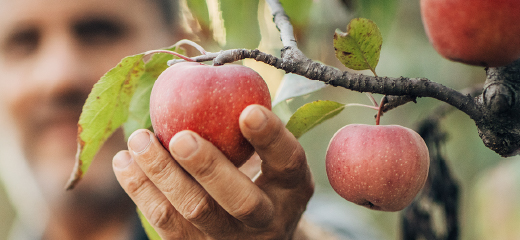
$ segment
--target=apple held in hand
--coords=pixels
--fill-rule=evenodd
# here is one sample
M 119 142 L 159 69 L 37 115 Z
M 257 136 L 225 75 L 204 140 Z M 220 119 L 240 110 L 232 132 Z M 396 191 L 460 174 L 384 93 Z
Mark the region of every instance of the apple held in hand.
M 330 184 L 337 193 L 348 201 L 376 210 L 389 211 L 400 211 L 410 204 L 424 185 L 428 174 L 429 166 L 429 155 L 427 147 L 421 136 L 411 129 L 396 125 L 385 126 L 377 125 L 352 124 L 339 129 L 331 140 L 326 155 L 326 169 Z
M 490 67 L 504 66 L 520 58 L 520 2 L 516 0 L 420 0 L 423 23 L 427 34 L 434 48 L 443 56 L 448 59 L 469 64 Z
M 154 132 L 164 147 L 168 150 L 169 142 L 176 133 L 183 130 L 192 130 L 211 142 L 224 153 L 227 158 L 237 167 L 241 165 L 255 153 L 252 146 L 243 136 L 239 127 L 239 117 L 242 111 L 250 104 L 259 104 L 271 109 L 271 101 L 269 91 L 266 83 L 258 73 L 248 67 L 237 65 L 212 66 L 190 62 L 176 63 L 161 73 L 153 87 L 150 100 L 150 115 Z

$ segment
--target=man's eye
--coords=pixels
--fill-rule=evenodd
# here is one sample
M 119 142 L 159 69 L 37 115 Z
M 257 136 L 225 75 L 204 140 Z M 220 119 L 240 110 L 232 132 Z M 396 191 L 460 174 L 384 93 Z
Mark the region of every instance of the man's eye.
M 35 53 L 38 49 L 41 43 L 41 33 L 35 28 L 30 28 L 26 29 L 20 29 L 13 33 L 7 38 L 2 47 L 2 50 L 5 55 L 6 56 L 11 59 L 17 59 L 29 56 Z
M 121 39 L 126 33 L 125 28 L 123 25 L 113 21 L 104 19 L 89 19 L 87 20 L 82 20 L 73 25 L 73 31 L 79 42 L 86 45 L 97 45 L 110 44 L 115 42 Z

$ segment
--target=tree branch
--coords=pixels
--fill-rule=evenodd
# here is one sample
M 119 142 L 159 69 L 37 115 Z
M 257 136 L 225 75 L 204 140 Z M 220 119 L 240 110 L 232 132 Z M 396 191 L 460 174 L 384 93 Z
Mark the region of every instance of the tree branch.
M 477 121 L 475 121 L 481 138 L 486 146 L 503 156 L 511 156 L 520 154 L 520 59 L 507 66 L 486 69 L 487 76 L 483 93 L 476 98 L 482 112 L 482 118 Z
M 322 81 L 333 86 L 340 86 L 354 91 L 375 93 L 398 96 L 409 96 L 406 98 L 431 97 L 447 103 L 464 112 L 474 119 L 480 118 L 480 112 L 477 107 L 473 98 L 443 85 L 424 78 L 412 78 L 398 77 L 400 78 L 370 76 L 361 74 L 357 74 L 346 71 L 340 71 L 339 69 L 319 63 L 307 58 L 299 49 L 291 47 L 285 47 L 282 51 L 282 58 L 278 58 L 272 55 L 255 50 L 240 49 L 228 50 L 221 52 L 213 61 L 215 65 L 221 65 L 247 58 L 251 58 L 283 70 L 289 73 L 294 73 L 309 78 L 309 79 Z
M 429 80 L 425 78 L 385 77 L 363 75 L 340 70 L 309 59 L 298 48 L 294 36 L 293 29 L 288 17 L 278 0 L 267 0 L 272 12 L 274 21 L 280 32 L 281 40 L 284 46 L 281 52 L 281 58 L 257 50 L 237 49 L 227 50 L 216 53 L 208 53 L 191 59 L 198 62 L 213 60 L 213 65 L 222 65 L 247 58 L 251 58 L 283 70 L 287 73 L 294 73 L 315 80 L 322 81 L 333 86 L 337 86 L 356 91 L 376 93 L 388 95 L 388 100 L 383 107 L 384 112 L 411 101 L 415 101 L 419 97 L 431 97 L 451 105 L 465 113 L 474 120 L 479 131 L 479 135 L 486 146 L 503 156 L 509 156 L 520 154 L 520 59 L 505 67 L 487 69 L 487 78 L 483 93 L 477 97 L 462 93 L 438 83 Z M 173 60 L 172 63 L 183 60 Z
M 293 28 L 288 16 L 285 12 L 284 8 L 278 0 L 266 0 L 273 16 L 273 21 L 277 27 L 280 32 L 281 38 L 282 43 L 284 47 L 293 47 L 297 48 L 297 43 L 295 39 Z
M 280 15 L 287 16 L 278 0 L 268 0 L 274 19 L 275 23 L 280 31 L 284 49 L 282 49 L 282 60 L 270 60 L 271 65 L 289 72 L 295 73 L 315 80 L 319 80 L 335 86 L 341 86 L 354 91 L 379 93 L 389 95 L 388 101 L 385 105 L 383 110 L 393 108 L 409 101 L 414 101 L 418 97 L 431 97 L 447 103 L 469 115 L 475 122 L 481 138 L 486 146 L 503 156 L 509 156 L 520 154 L 520 59 L 507 66 L 487 69 L 486 85 L 482 94 L 475 98 L 458 92 L 452 89 L 423 78 L 402 78 L 374 77 L 344 72 L 338 70 L 313 61 L 305 57 L 297 47 L 290 42 L 295 40 L 291 29 L 286 26 L 291 25 L 288 18 L 276 17 Z

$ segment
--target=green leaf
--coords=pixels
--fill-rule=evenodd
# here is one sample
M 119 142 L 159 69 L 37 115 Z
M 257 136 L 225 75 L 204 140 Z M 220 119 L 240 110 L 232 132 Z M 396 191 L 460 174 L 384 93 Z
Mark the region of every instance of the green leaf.
M 383 31 L 382 35 L 386 35 L 390 31 L 391 25 L 395 23 L 396 19 L 396 13 L 399 8 L 401 1 L 393 0 L 362 0 L 360 1 L 354 1 L 354 11 L 358 13 L 358 15 L 371 20 L 378 23 L 379 28 Z
M 126 139 L 136 130 L 144 128 L 148 129 L 151 125 L 149 110 L 149 105 L 150 93 L 154 83 L 155 79 L 149 77 L 145 77 L 141 79 L 141 80 L 130 103 L 129 112 L 129 116 L 127 120 L 123 125 L 124 133 Z
M 292 98 L 306 95 L 319 90 L 327 86 L 324 82 L 315 80 L 311 80 L 302 76 L 290 73 L 284 76 L 281 84 L 278 90 L 275 98 L 273 102 L 273 107 L 280 103 L 287 100 Z
M 225 48 L 229 49 L 234 48 L 242 48 L 253 49 L 258 47 L 261 37 L 260 32 L 260 28 L 258 20 L 258 8 L 259 0 L 222 0 L 219 1 L 226 34 L 226 41 Z
M 341 112 L 345 108 L 345 104 L 338 103 L 333 101 L 320 101 L 322 100 L 308 103 L 299 108 L 291 117 L 289 121 L 286 125 L 286 128 L 297 138 L 301 137 L 302 135 L 323 122 L 335 116 Z
M 370 69 L 375 75 L 375 69 L 379 60 L 382 43 L 382 36 L 376 24 L 370 20 L 362 18 L 358 18 L 351 20 L 347 27 L 347 32 L 345 33 L 337 29 L 335 33 L 333 42 L 336 53 L 336 57 L 347 67 L 356 70 L 363 70 Z
M 173 58 L 172 54 L 162 53 L 157 53 L 145 64 L 143 61 L 144 54 L 135 55 L 124 58 L 119 64 L 104 75 L 94 86 L 84 106 L 78 125 L 78 152 L 76 156 L 76 163 L 72 174 L 67 185 L 67 189 L 72 189 L 87 171 L 94 157 L 108 137 L 112 135 L 115 130 L 124 125 L 125 135 L 126 139 L 134 131 L 141 128 L 151 128 L 151 122 L 149 112 L 149 101 L 151 89 L 158 76 L 168 67 L 167 61 Z M 183 50 L 173 47 L 166 49 L 183 54 Z
M 78 124 L 78 152 L 76 158 L 76 164 L 70 180 L 67 187 L 70 189 L 76 184 L 87 171 L 94 157 L 105 141 L 116 130 L 127 120 L 129 105 L 136 88 L 139 79 L 144 71 L 143 53 L 123 58 L 119 64 L 108 72 L 95 84 L 84 105 Z
M 157 53 L 152 56 L 150 61 L 145 64 L 145 70 L 140 78 L 135 92 L 129 106 L 129 115 L 127 120 L 123 126 L 126 140 L 136 129 L 151 129 L 151 123 L 149 109 L 149 103 L 151 90 L 158 76 L 167 68 L 168 68 L 167 61 L 172 59 L 175 56 L 165 53 Z M 184 55 L 185 51 L 182 49 L 173 47 L 166 50 L 174 51 Z
M 280 0 L 280 2 L 284 8 L 284 9 L 286 13 L 289 17 L 292 25 L 296 27 L 300 27 L 307 24 L 309 20 L 310 11 L 313 3 L 313 0 Z
M 194 17 L 198 20 L 199 24 L 203 25 L 204 26 L 209 27 L 210 23 L 209 14 L 207 5 L 206 0 L 188 0 L 190 1 L 186 1 L 189 9 Z
M 138 215 L 141 221 L 141 223 L 149 239 L 150 240 L 161 240 L 161 238 L 159 235 L 151 225 L 139 209 L 137 209 Z

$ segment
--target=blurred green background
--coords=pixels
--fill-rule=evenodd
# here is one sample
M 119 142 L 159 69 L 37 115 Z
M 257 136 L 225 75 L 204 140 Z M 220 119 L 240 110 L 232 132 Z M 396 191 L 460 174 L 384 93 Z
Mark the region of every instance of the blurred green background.
M 7 198 L 5 190 L 3 184 L 0 190 L 0 239 L 6 239 L 9 230 L 11 226 L 12 221 L 15 215 L 14 209 L 11 206 Z
M 293 20 L 299 46 L 309 58 L 346 70 L 334 56 L 332 37 L 336 28 L 345 31 L 349 20 L 354 17 L 371 18 L 379 27 L 384 37 L 380 60 L 376 70 L 379 76 L 406 77 L 424 77 L 456 89 L 461 89 L 485 82 L 484 68 L 469 66 L 445 60 L 436 53 L 427 40 L 421 21 L 418 0 L 283 0 L 283 4 Z M 500 239 L 493 232 L 497 225 L 507 225 L 504 217 L 519 225 L 520 180 L 516 176 L 520 169 L 518 164 L 500 168 L 496 165 L 519 163 L 520 157 L 505 160 L 484 146 L 471 119 L 459 111 L 454 111 L 441 122 L 442 129 L 448 133 L 448 139 L 443 150 L 453 174 L 460 183 L 461 191 L 460 217 L 461 229 L 461 239 Z M 183 7 L 191 7 L 193 11 L 184 18 L 189 24 L 195 40 L 211 51 L 232 48 L 258 48 L 263 51 L 277 55 L 282 47 L 268 8 L 263 0 L 250 1 L 222 0 L 220 6 L 216 0 L 182 0 Z M 312 130 L 301 137 L 300 142 L 304 147 L 316 181 L 317 193 L 332 193 L 325 172 L 324 156 L 329 140 L 338 129 L 347 124 L 356 123 L 374 124 L 374 110 L 352 107 L 345 110 L 337 116 Z M 416 104 L 409 103 L 385 114 L 380 124 L 396 124 L 414 128 L 416 123 L 430 114 L 431 110 L 444 103 L 432 99 L 420 98 Z M 367 216 L 364 221 L 374 229 L 379 229 L 387 239 L 399 239 L 399 213 L 377 212 L 353 205 L 334 194 L 331 200 L 355 209 L 352 213 Z M 289 108 L 293 111 L 307 102 L 321 99 L 332 100 L 343 103 L 370 103 L 365 94 L 328 86 L 324 89 L 304 97 L 299 97 L 288 102 Z M 11 225 L 16 212 L 8 200 L 4 186 L 0 184 L 0 239 L 4 239 Z M 268 81 L 273 98 L 283 76 L 283 71 L 247 59 L 244 64 L 254 68 Z M 495 207 L 505 205 L 517 210 L 510 216 L 497 215 L 490 221 L 490 212 L 495 212 Z M 509 190 L 491 194 L 482 193 L 482 189 L 495 189 L 493 184 L 509 186 Z M 1 161 L 6 161 L 10 149 L 0 148 L 3 153 Z M 513 199 L 509 201 L 497 202 L 497 198 Z M 500 231 L 513 231 L 517 228 L 504 228 Z M 496 180 L 497 176 L 502 176 L 501 181 Z M 376 95 L 377 100 L 382 96 Z

